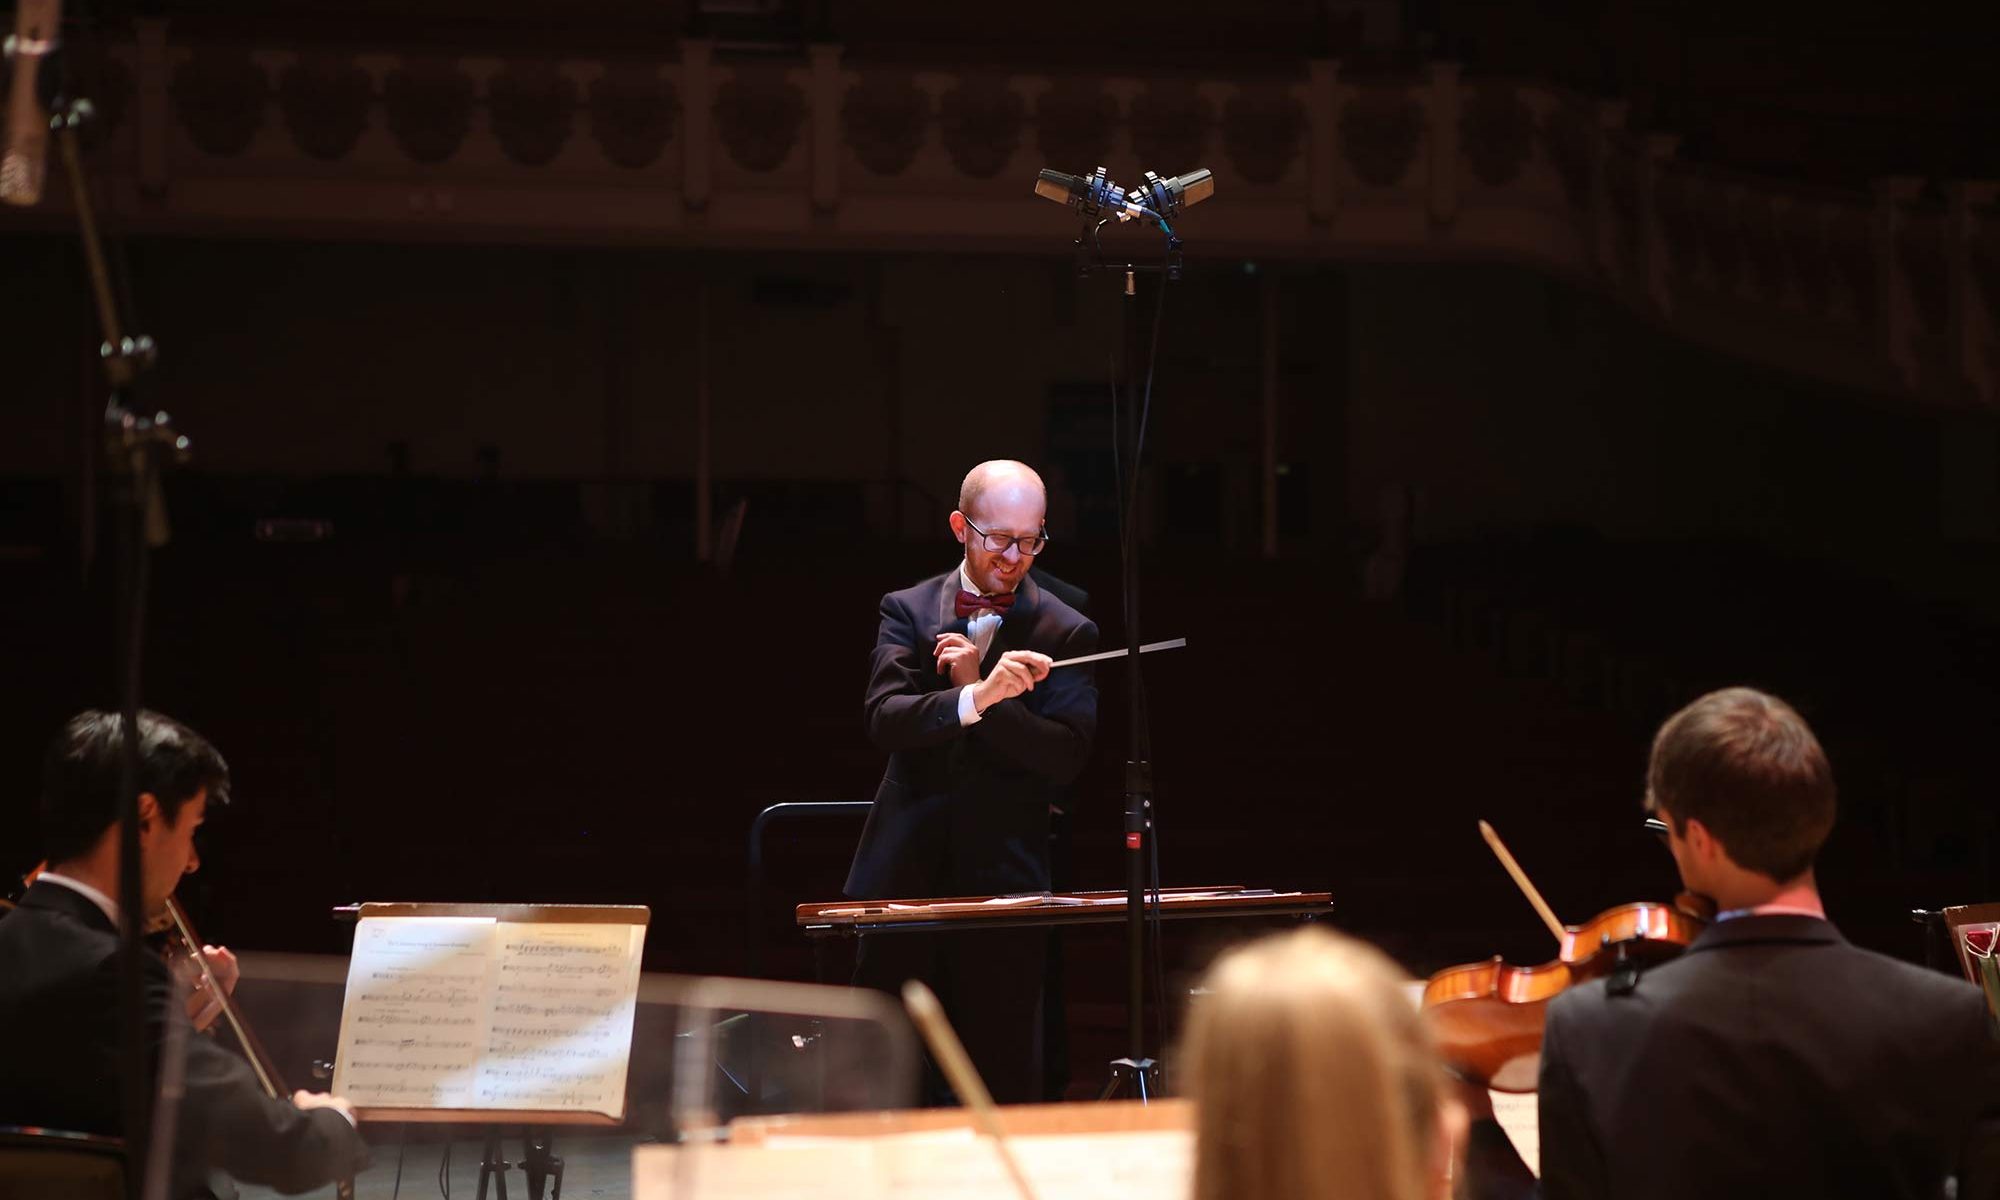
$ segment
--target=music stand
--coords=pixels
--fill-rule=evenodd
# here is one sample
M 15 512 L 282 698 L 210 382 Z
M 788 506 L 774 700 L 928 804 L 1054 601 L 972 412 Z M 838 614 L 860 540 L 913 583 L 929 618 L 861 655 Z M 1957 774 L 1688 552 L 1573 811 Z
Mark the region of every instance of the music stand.
M 1969 927 L 1985 925 L 2000 925 L 2000 901 L 1980 904 L 1945 907 L 1940 913 L 1962 970 L 1968 980 L 1976 984 L 1980 982 L 1978 974 L 1964 941 L 1963 933 Z

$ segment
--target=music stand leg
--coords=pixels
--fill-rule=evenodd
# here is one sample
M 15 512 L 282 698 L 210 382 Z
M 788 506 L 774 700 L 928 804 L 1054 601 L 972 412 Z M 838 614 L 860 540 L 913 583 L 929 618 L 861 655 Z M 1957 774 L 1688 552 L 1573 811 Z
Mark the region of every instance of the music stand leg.
M 500 1132 L 496 1128 L 486 1134 L 478 1176 L 477 1200 L 486 1200 L 489 1179 L 495 1184 L 497 1200 L 507 1200 L 506 1172 L 509 1166 L 502 1156 Z
M 1159 1081 L 1158 1064 L 1153 1058 L 1118 1058 L 1110 1064 L 1111 1076 L 1099 1099 L 1107 1100 L 1123 1096 L 1149 1104 L 1157 1090 Z

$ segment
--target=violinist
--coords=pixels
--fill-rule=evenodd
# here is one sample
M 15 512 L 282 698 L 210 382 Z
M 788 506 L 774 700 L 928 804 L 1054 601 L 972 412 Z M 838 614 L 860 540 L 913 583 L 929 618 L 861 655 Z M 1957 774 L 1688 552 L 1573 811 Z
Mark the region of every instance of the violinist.
M 1668 842 L 1686 888 L 1714 900 L 1718 916 L 1681 956 L 1638 975 L 1572 986 L 1549 1006 L 1540 1068 L 1541 1195 L 1552 1198 L 1931 1197 L 1954 1194 L 1962 1199 L 2000 1195 L 2000 1047 L 1987 1032 L 1979 992 L 1962 981 L 1851 946 L 1824 916 L 1813 863 L 1835 820 L 1835 786 L 1827 760 L 1806 722 L 1782 700 L 1744 687 L 1704 695 L 1669 719 L 1655 737 L 1648 771 L 1646 804 L 1668 826 Z M 1461 1096 L 1475 1114 L 1459 1194 L 1480 1198 L 1530 1195 L 1536 1184 L 1492 1118 L 1483 1089 Z
M 87 711 L 69 722 L 46 756 L 41 811 L 48 865 L 0 923 L 0 1123 L 119 1136 L 122 1132 L 117 986 L 119 849 L 117 821 L 123 722 L 117 713 Z M 177 1120 L 170 1194 L 177 1198 L 232 1193 L 212 1172 L 294 1193 L 350 1177 L 366 1162 L 366 1150 L 344 1099 L 299 1091 L 288 1100 L 269 1098 L 244 1058 L 207 1037 L 185 1037 L 185 1090 Z M 209 809 L 228 802 L 229 772 L 221 756 L 198 733 L 148 711 L 139 715 L 141 891 L 148 913 L 163 911 L 178 881 L 200 865 L 192 840 Z M 145 966 L 148 1036 L 156 1056 L 170 1022 L 188 1022 L 191 1010 L 165 961 L 149 955 Z M 233 971 L 210 971 L 224 986 Z M 192 1006 L 203 1011 L 216 1001 L 208 997 Z

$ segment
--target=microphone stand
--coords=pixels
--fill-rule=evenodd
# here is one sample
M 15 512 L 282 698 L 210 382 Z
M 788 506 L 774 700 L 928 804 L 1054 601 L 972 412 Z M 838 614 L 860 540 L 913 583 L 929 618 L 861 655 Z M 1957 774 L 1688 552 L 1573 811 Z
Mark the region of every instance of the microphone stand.
M 143 928 L 145 921 L 139 830 L 139 797 L 142 756 L 138 727 L 150 554 L 170 538 L 160 480 L 165 464 L 188 455 L 190 441 L 176 433 L 167 412 L 143 413 L 130 405 L 127 394 L 156 356 L 152 338 L 125 334 L 79 148 L 80 129 L 95 116 L 90 101 L 77 97 L 59 97 L 51 107 L 55 145 L 66 175 L 103 340 L 100 351 L 110 392 L 104 415 L 105 462 L 114 479 L 110 506 L 116 530 L 116 671 L 123 742 L 119 794 L 119 903 L 118 1002 L 121 1059 L 120 1094 L 128 1162 L 127 1193 L 136 1200 L 164 1200 L 167 1194 L 180 1063 L 161 1061 L 159 1070 L 168 1087 L 156 1112 L 147 1078 L 150 1048 L 146 1034 Z M 167 1053 L 178 1048 L 170 1038 Z
M 1113 440 L 1114 464 L 1123 459 L 1119 503 L 1122 593 L 1128 676 L 1128 754 L 1124 772 L 1124 853 L 1127 899 L 1126 1055 L 1111 1061 L 1101 1100 L 1124 1095 L 1147 1103 L 1160 1090 L 1161 1064 L 1146 1051 L 1145 1014 L 1146 944 L 1149 918 L 1155 942 L 1154 965 L 1158 971 L 1159 877 L 1153 775 L 1141 666 L 1139 523 L 1140 478 L 1166 285 L 1181 280 L 1183 244 L 1160 213 L 1147 212 L 1167 237 L 1164 260 L 1154 264 L 1106 261 L 1099 235 L 1106 220 L 1087 216 L 1075 244 L 1078 278 L 1102 271 L 1122 279 L 1122 322 L 1125 355 L 1134 356 L 1137 346 L 1139 277 L 1157 275 L 1159 291 L 1145 361 L 1144 382 L 1136 405 L 1128 394 L 1122 429 L 1114 417 Z M 1118 406 L 1118 383 L 1112 383 L 1113 406 Z

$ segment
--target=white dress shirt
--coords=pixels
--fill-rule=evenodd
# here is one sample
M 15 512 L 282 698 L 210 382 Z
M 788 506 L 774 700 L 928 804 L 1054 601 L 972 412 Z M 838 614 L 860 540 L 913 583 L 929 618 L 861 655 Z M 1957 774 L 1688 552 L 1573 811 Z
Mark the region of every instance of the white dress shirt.
M 1002 621 L 1002 615 L 998 610 L 984 609 L 975 613 L 968 621 L 967 636 L 976 647 L 978 660 L 983 664 Z M 961 688 L 958 700 L 958 718 L 961 726 L 970 726 L 983 718 L 975 706 L 971 686 Z M 973 584 L 962 561 L 958 570 L 961 589 L 977 594 L 987 594 Z
M 115 928 L 119 923 L 119 907 L 113 898 L 97 888 L 74 878 L 49 870 L 45 870 L 35 877 L 38 882 L 46 882 L 74 891 L 92 902 L 106 917 Z

